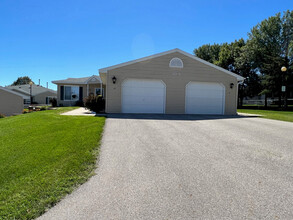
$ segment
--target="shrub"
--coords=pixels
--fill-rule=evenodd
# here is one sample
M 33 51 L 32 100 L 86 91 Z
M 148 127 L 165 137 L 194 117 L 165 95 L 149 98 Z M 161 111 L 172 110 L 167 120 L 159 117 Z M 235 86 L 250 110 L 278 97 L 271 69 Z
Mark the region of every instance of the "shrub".
M 85 98 L 84 103 L 85 107 L 90 110 L 97 113 L 100 112 L 104 111 L 105 107 L 105 102 L 104 98 L 100 95 L 96 96 L 89 96 Z
M 78 106 L 83 107 L 84 105 L 83 101 L 77 101 L 75 105 Z
M 29 110 L 27 109 L 25 109 L 21 112 L 24 114 L 29 113 Z
M 40 106 L 40 111 L 48 110 L 47 109 L 47 107 L 46 106 L 42 106 L 41 108 Z
M 57 99 L 55 98 L 51 99 L 50 98 L 50 102 L 52 106 L 53 107 L 57 107 Z
M 0 113 L 0 118 L 5 118 L 6 116 L 5 115 Z

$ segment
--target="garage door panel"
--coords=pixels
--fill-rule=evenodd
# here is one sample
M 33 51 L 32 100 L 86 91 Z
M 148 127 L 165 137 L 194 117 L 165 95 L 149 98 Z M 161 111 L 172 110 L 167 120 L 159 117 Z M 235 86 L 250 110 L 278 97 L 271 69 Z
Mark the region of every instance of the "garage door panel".
M 134 79 L 129 79 L 123 82 L 122 89 L 122 112 L 125 113 L 164 113 L 165 105 L 165 94 L 166 90 L 165 86 L 163 82 L 158 80 Z
M 139 96 L 146 91 L 147 91 L 149 96 L 158 96 L 158 95 L 162 97 L 164 96 L 164 88 L 145 87 L 141 88 L 135 87 L 126 87 L 128 88 L 123 90 L 124 94 L 122 95 L 129 96 Z
M 127 105 L 129 104 L 134 105 L 160 105 L 164 102 L 164 98 L 162 97 L 158 97 L 154 96 L 150 97 L 144 97 L 144 98 L 137 96 L 128 96 L 128 98 L 124 100 L 124 102 L 123 103 Z
M 127 87 L 138 88 L 162 88 L 162 82 L 158 80 L 148 80 L 144 79 L 146 80 L 134 79 L 129 79 L 124 82 L 123 86 Z
M 215 83 L 195 82 L 190 82 L 186 87 L 186 113 L 189 114 L 224 114 L 225 89 L 220 83 Z
M 124 113 L 154 113 L 153 108 L 153 107 L 148 104 L 142 105 L 131 104 L 126 106 L 125 106 L 123 114 Z M 163 106 L 161 109 L 157 109 L 160 111 L 156 112 L 155 113 L 164 113 L 163 112 Z

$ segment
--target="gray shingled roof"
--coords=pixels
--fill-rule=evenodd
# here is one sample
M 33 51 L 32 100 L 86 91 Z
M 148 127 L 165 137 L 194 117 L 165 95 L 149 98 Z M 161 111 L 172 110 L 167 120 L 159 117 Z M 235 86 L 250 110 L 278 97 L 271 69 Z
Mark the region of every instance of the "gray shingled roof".
M 30 99 L 30 96 L 26 95 L 25 95 L 22 93 L 20 93 L 16 91 L 11 90 L 5 87 L 0 86 L 0 89 L 13 94 L 20 96 L 24 99 Z
M 26 85 L 9 86 L 5 87 L 7 89 L 21 93 L 26 95 L 30 95 L 30 85 L 28 84 L 24 84 Z M 32 94 L 33 96 L 46 92 L 51 92 L 56 94 L 57 96 L 57 92 L 54 90 L 49 89 L 38 85 L 33 84 L 32 87 Z
M 69 78 L 62 80 L 58 80 L 52 81 L 52 83 L 57 84 L 87 84 L 91 79 L 92 78 L 96 78 L 100 83 L 101 81 L 101 80 L 99 76 L 95 75 L 89 77 L 75 78 Z

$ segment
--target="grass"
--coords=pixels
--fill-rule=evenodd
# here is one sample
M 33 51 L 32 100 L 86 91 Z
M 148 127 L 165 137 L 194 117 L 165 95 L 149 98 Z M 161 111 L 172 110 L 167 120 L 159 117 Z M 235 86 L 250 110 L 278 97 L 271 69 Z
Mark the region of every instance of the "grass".
M 291 111 L 281 111 L 263 110 L 245 109 L 238 109 L 237 111 L 240 113 L 244 113 L 257 114 L 262 115 L 262 117 L 270 119 L 279 120 L 284 121 L 293 122 L 293 112 Z
M 31 219 L 35 218 L 43 213 L 80 184 L 85 182 L 93 173 L 95 166 L 101 137 L 105 120 L 105 117 L 65 116 L 61 116 L 60 113 L 74 108 L 61 108 L 57 110 L 51 110 L 36 112 L 10 117 L 0 119 L 0 219 Z

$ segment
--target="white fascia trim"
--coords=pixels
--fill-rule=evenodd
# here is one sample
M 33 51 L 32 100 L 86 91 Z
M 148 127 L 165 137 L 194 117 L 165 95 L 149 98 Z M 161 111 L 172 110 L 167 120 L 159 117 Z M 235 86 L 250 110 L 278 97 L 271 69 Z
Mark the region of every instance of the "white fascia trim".
M 102 82 L 99 77 L 94 75 L 95 76 L 90 77 L 87 81 L 74 82 L 62 80 L 52 81 L 51 82 L 58 85 L 59 84 L 69 84 L 80 85 L 78 84 L 84 85 L 88 84 L 89 81 L 94 78 L 100 83 L 102 83 Z
M 90 77 L 85 83 L 86 84 L 88 84 L 93 78 L 97 80 L 98 81 L 100 82 L 98 83 L 102 83 L 99 77 L 94 75 Z
M 82 82 L 73 82 L 67 81 L 69 82 L 65 81 L 67 82 L 62 81 L 64 82 L 56 81 L 52 81 L 53 84 L 58 84 L 56 85 L 61 84 L 72 84 L 77 85 L 82 84 L 83 85 L 88 83 Z
M 208 62 L 195 56 L 191 54 L 181 50 L 177 48 L 174 49 L 160 53 L 145 57 L 127 62 L 126 62 L 108 67 L 100 69 L 99 68 L 99 73 L 107 73 L 107 71 L 118 68 L 124 66 L 132 64 L 139 62 L 145 61 L 151 59 L 165 55 L 176 52 L 178 52 L 191 58 L 209 66 L 210 66 L 223 72 L 237 78 L 238 81 L 243 81 L 244 79 L 244 78 L 236 74 L 218 66 Z
M 99 68 L 99 73 L 107 73 L 108 69 L 109 70 L 115 69 L 120 67 L 125 66 L 139 62 L 145 61 L 150 59 L 165 55 L 172 53 L 177 51 L 179 49 L 175 49 L 167 51 L 152 55 L 137 59 L 130 61 L 115 65 L 100 69 Z
M 178 50 L 180 51 L 177 51 L 185 55 L 202 63 L 212 67 L 221 71 L 237 78 L 238 81 L 243 81 L 244 79 L 243 77 L 239 75 L 225 69 L 216 65 L 206 61 L 191 54 L 186 52 L 179 49 Z

